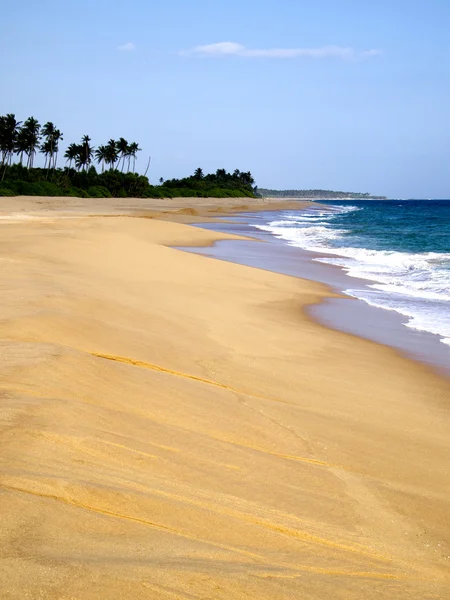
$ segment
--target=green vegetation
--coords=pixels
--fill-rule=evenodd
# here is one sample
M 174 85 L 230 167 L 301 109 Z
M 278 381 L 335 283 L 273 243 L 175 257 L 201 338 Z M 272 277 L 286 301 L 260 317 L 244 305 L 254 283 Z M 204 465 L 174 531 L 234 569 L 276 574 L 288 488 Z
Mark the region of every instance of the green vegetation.
M 162 189 L 170 191 L 173 197 L 184 196 L 217 197 L 254 197 L 257 189 L 254 185 L 254 180 L 250 172 L 241 172 L 237 169 L 231 174 L 224 169 L 218 169 L 215 174 L 208 174 L 204 175 L 202 169 L 197 168 L 193 176 L 179 180 L 175 179 L 164 181 Z
M 122 136 L 118 141 L 111 139 L 105 144 L 94 148 L 88 135 L 83 136 L 80 143 L 70 143 L 64 155 L 66 162 L 65 168 L 57 168 L 59 145 L 64 135 L 50 121 L 42 127 L 33 116 L 22 123 L 17 121 L 14 114 L 0 116 L 0 196 L 32 195 L 39 196 L 114 197 L 144 197 L 153 198 L 176 197 L 254 197 L 256 190 L 251 173 L 237 170 L 231 174 L 220 168 L 215 174 L 204 174 L 199 167 L 192 176 L 182 179 L 161 180 L 158 186 L 151 186 L 146 176 L 135 173 L 136 154 L 141 150 L 136 142 L 129 143 Z M 45 156 L 44 168 L 34 167 L 35 156 L 39 152 Z M 93 164 L 94 160 L 101 170 L 99 174 Z
M 382 196 L 373 196 L 368 193 L 363 193 L 341 192 L 326 190 L 275 190 L 259 188 L 258 193 L 262 197 L 285 198 L 297 198 L 320 199 L 386 199 Z

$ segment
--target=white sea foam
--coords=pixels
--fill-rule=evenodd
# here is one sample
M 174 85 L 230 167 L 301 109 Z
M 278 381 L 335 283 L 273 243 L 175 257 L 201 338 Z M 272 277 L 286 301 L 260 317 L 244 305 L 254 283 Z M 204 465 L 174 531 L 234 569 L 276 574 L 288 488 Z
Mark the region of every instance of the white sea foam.
M 448 303 L 436 301 L 424 300 L 416 300 L 413 304 L 408 296 L 402 296 L 397 293 L 393 294 L 386 293 L 374 292 L 369 287 L 364 289 L 351 289 L 345 290 L 345 293 L 365 301 L 369 305 L 388 310 L 394 311 L 408 318 L 408 321 L 404 324 L 408 327 L 420 331 L 436 334 L 441 338 L 441 342 L 450 346 L 450 312 Z
M 333 207 L 331 211 L 312 210 L 299 215 L 293 214 L 287 215 L 285 219 L 271 222 L 257 227 L 268 232 L 291 245 L 325 255 L 313 260 L 342 267 L 350 277 L 371 281 L 367 285 L 358 289 L 349 289 L 345 292 L 362 300 L 371 305 L 398 312 L 408 318 L 407 327 L 440 335 L 442 342 L 450 345 L 450 253 L 410 253 L 362 248 L 345 245 L 346 230 L 333 227 L 333 222 L 339 214 L 359 209 L 355 207 Z

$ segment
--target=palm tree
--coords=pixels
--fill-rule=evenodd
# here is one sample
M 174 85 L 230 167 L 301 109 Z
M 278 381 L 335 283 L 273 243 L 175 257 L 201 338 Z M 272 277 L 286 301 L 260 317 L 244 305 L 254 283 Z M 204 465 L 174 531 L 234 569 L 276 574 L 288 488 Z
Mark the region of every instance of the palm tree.
M 45 163 L 44 168 L 46 168 L 48 159 L 48 163 L 49 169 L 53 162 L 54 144 L 54 136 L 56 129 L 53 123 L 47 122 L 42 128 L 41 133 L 45 140 L 41 147 L 41 151 L 45 156 Z
M 44 170 L 46 167 L 47 169 L 47 160 L 50 168 L 53 149 L 52 144 L 50 140 L 45 140 L 41 145 L 41 151 L 45 156 Z
M 41 146 L 41 150 L 46 156 L 46 166 L 47 164 L 47 157 L 48 159 L 48 168 L 56 168 L 57 157 L 58 151 L 58 142 L 64 138 L 60 130 L 55 127 L 53 123 L 47 122 L 42 128 L 41 133 L 45 140 L 44 144 Z
M 252 186 L 255 182 L 253 177 L 250 172 L 241 172 L 239 177 L 242 184 L 246 186 Z
M 133 174 L 135 171 L 135 165 L 137 156 L 137 152 L 141 150 L 136 142 L 134 142 L 129 145 L 128 151 L 129 161 L 132 157 L 133 161 Z
M 127 161 L 127 173 L 130 172 L 130 166 L 131 160 L 133 157 L 133 152 L 135 153 L 133 146 L 133 144 L 129 144 L 127 149 L 126 156 L 125 154 Z
M 8 114 L 5 116 L 0 116 L 0 142 L 1 166 L 5 166 L 5 170 L 3 172 L 2 178 L 3 180 L 7 165 L 11 164 L 13 155 L 15 150 L 20 123 L 15 118 L 15 114 Z
M 19 154 L 20 158 L 20 165 L 23 166 L 23 157 L 24 153 L 27 153 L 28 145 L 28 134 L 27 130 L 22 127 L 19 130 L 17 135 L 15 147 L 15 151 Z
M 63 139 L 63 135 L 59 129 L 56 129 L 54 133 L 53 140 L 53 153 L 54 157 L 53 162 L 53 166 L 54 170 L 56 168 L 59 149 L 59 141 Z
M 124 169 L 125 157 L 129 155 L 129 145 L 127 141 L 122 136 L 116 143 L 117 152 L 120 154 L 118 168 L 120 165 L 120 159 L 122 159 L 122 167 L 121 172 Z
M 40 136 L 40 125 L 37 120 L 33 117 L 29 117 L 24 123 L 23 127 L 24 131 L 24 138 L 26 141 L 25 148 L 25 152 L 28 156 L 27 165 L 28 168 L 32 168 L 34 163 L 34 158 L 36 154 L 37 149 L 39 146 Z
M 108 157 L 108 153 L 107 148 L 105 145 L 100 145 L 95 152 L 95 157 L 98 164 L 101 164 L 102 168 L 102 174 L 104 171 L 105 165 L 107 161 Z
M 63 157 L 67 159 L 66 163 L 67 162 L 69 162 L 69 168 L 73 167 L 72 166 L 72 161 L 76 161 L 77 158 L 79 154 L 80 150 L 78 145 L 74 143 L 71 143 L 68 147 Z
M 201 168 L 197 168 L 194 173 L 194 178 L 198 180 L 204 179 L 203 178 L 204 176 L 203 171 Z
M 115 169 L 115 164 L 119 158 L 116 140 L 110 139 L 105 149 L 106 150 L 105 163 L 110 164 L 110 170 Z
M 92 157 L 94 149 L 90 144 L 91 139 L 88 135 L 84 135 L 82 139 L 81 143 L 78 147 L 78 154 L 75 159 L 76 165 L 78 169 L 86 170 L 92 161 Z

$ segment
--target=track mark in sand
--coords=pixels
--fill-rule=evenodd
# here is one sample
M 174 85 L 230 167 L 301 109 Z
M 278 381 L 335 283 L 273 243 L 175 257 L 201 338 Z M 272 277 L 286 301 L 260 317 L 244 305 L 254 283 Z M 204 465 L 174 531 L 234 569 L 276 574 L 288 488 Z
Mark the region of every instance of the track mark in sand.
M 247 449 L 278 458 L 281 458 L 287 460 L 305 463 L 332 469 L 338 469 L 346 471 L 347 469 L 343 466 L 325 462 L 317 459 L 312 459 L 304 457 L 292 455 L 289 455 L 273 452 L 272 451 L 233 440 L 228 439 L 224 437 L 209 435 L 210 438 L 224 443 L 230 444 L 239 448 Z
M 332 576 L 368 579 L 395 580 L 400 581 L 428 581 L 422 578 L 410 577 L 406 575 L 398 574 L 384 573 L 357 571 L 349 571 L 334 569 L 329 569 L 305 565 L 299 565 L 295 568 L 303 572 L 308 572 L 316 574 L 330 575 Z M 303 577 L 303 574 L 296 574 L 256 573 L 255 576 L 264 579 L 297 579 Z
M 391 562 L 391 559 L 382 555 L 363 548 L 362 547 L 352 546 L 314 535 L 307 532 L 294 529 L 269 522 L 266 520 L 261 520 L 249 518 L 247 520 L 257 525 L 286 536 L 295 538 L 302 542 L 318 545 L 346 552 L 357 554 L 381 561 L 386 562 Z
M 169 369 L 150 363 L 130 358 L 100 353 L 90 352 L 91 355 L 96 357 L 153 371 L 167 374 L 201 383 L 229 391 L 236 394 L 258 399 L 287 404 L 291 404 L 285 401 L 243 391 L 231 387 L 216 381 L 185 373 Z M 329 463 L 316 459 L 276 453 L 265 450 L 255 447 L 248 446 L 224 439 L 223 441 L 234 445 L 259 451 L 274 456 L 288 460 L 303 462 L 324 467 L 341 469 L 346 470 L 342 466 Z M 222 438 L 215 438 L 220 440 Z
M 52 494 L 47 494 L 15 486 L 0 484 L 1 488 L 8 491 L 21 493 L 48 500 L 58 501 L 64 504 L 106 516 L 142 525 L 192 541 L 201 543 L 246 557 L 259 562 L 267 563 L 267 557 L 259 554 L 185 533 L 176 529 L 140 518 L 121 514 L 116 512 L 87 505 L 69 498 L 65 498 Z M 366 578 L 386 580 L 425 580 L 421 578 L 413 577 L 404 574 L 350 571 L 335 569 L 328 569 L 311 565 L 297 565 L 293 567 L 289 563 L 270 563 L 276 567 L 286 569 L 291 573 L 254 573 L 255 576 L 263 578 L 298 578 L 305 572 L 335 576 L 358 578 Z
M 145 442 L 140 442 L 144 444 L 152 446 L 156 448 L 175 453 L 179 453 L 180 451 L 179 449 L 169 446 L 157 443 L 149 440 L 145 440 Z M 121 435 L 116 433 L 111 434 L 111 431 L 101 430 L 104 435 L 114 435 L 114 437 L 123 439 L 128 441 L 130 439 L 126 436 Z M 128 446 L 111 442 L 105 441 L 107 440 L 102 440 L 103 443 L 109 443 L 112 445 L 116 445 L 120 447 L 128 448 Z
M 348 468 L 344 466 L 326 462 L 316 459 L 273 452 L 269 450 L 222 437 L 208 434 L 210 438 L 223 443 L 230 444 L 239 448 L 248 449 L 278 458 L 314 465 L 327 468 L 350 472 Z M 38 392 L 29 388 L 9 387 L 0 389 L 8 392 L 25 394 L 33 397 L 51 400 L 55 398 L 51 394 Z M 217 383 L 187 375 L 188 378 L 193 378 L 226 389 L 235 393 L 244 394 L 251 397 L 265 399 L 264 397 L 251 395 L 244 392 L 239 392 L 222 384 Z M 96 406 L 96 403 L 91 401 L 87 398 L 82 398 L 77 401 L 91 405 Z M 179 452 L 179 450 L 165 446 L 154 445 L 173 452 Z M 141 412 L 133 412 L 132 414 L 138 415 L 149 419 L 148 414 Z M 238 470 L 239 468 L 233 465 L 224 464 L 225 467 Z M 170 373 L 172 372 L 158 367 L 158 371 Z M 94 356 L 105 358 L 105 356 L 100 354 L 90 353 Z M 66 398 L 57 398 L 61 400 L 68 401 Z M 186 431 L 192 432 L 192 430 L 186 429 Z M 184 430 L 184 428 L 178 427 L 179 429 Z M 117 360 L 111 358 L 108 360 Z M 126 362 L 121 360 L 117 362 Z M 182 373 L 178 376 L 184 376 Z
M 91 355 L 100 358 L 146 369 L 167 374 L 186 379 L 191 380 L 229 391 L 236 394 L 240 394 L 251 397 L 268 401 L 286 404 L 290 404 L 289 402 L 282 400 L 251 393 L 236 389 L 216 381 L 185 373 L 162 367 L 158 365 L 135 359 L 124 357 L 100 353 L 90 352 Z
M 118 518 L 145 525 L 157 529 L 174 533 L 179 533 L 175 529 L 143 519 L 126 515 L 122 515 L 108 510 L 89 506 L 69 498 L 65 498 L 52 494 L 45 494 L 41 492 L 37 492 L 14 486 L 0 484 L 0 487 L 6 490 L 22 493 L 45 499 L 54 500 L 70 506 L 72 506 L 107 516 Z
M 284 526 L 270 521 L 266 518 L 257 518 L 253 516 L 248 512 L 231 508 L 223 507 L 218 502 L 214 502 L 210 497 L 198 498 L 168 491 L 152 489 L 151 493 L 157 496 L 173 500 L 203 509 L 208 508 L 210 511 L 222 516 L 235 518 L 247 523 L 261 527 L 282 535 L 294 538 L 306 544 L 322 546 L 344 552 L 356 554 L 386 563 L 391 563 L 392 559 L 371 550 L 365 546 L 357 545 L 351 545 L 318 536 L 305 531 Z
M 137 449 L 132 448 L 128 446 L 112 442 L 105 440 L 101 440 L 100 443 L 109 446 L 115 447 L 126 451 L 129 452 L 140 455 L 144 457 L 153 459 L 157 459 L 160 458 L 156 455 L 153 455 Z
M 52 494 L 46 494 L 14 486 L 0 484 L 0 488 L 13 492 L 21 493 L 44 499 L 58 501 L 64 504 L 99 514 L 105 516 L 136 523 L 142 525 L 193 541 L 202 543 L 247 557 L 262 562 L 267 562 L 264 556 L 237 548 L 184 533 L 176 529 L 133 516 L 120 514 L 108 510 L 86 505 L 69 498 L 65 498 Z
M 175 598 L 177 600 L 198 600 L 200 596 L 190 594 L 186 595 L 184 592 L 182 596 L 178 594 L 183 593 L 180 590 L 176 592 L 164 586 L 164 587 L 155 583 L 154 584 L 150 584 L 146 582 L 142 582 L 142 586 L 147 589 L 151 590 L 153 592 L 158 592 L 159 595 L 163 594 L 171 598 Z
M 52 500 L 101 515 L 135 523 L 192 541 L 197 542 L 236 554 L 260 562 L 267 563 L 268 560 L 266 556 L 224 544 L 186 533 L 165 525 L 129 515 L 120 514 L 113 511 L 87 505 L 70 498 L 64 498 L 55 494 L 46 494 L 16 486 L 0 484 L 0 488 L 10 491 L 29 495 L 47 500 Z M 282 562 L 274 562 L 272 566 L 290 571 L 290 573 L 254 573 L 256 577 L 293 578 L 302 577 L 301 573 L 311 573 L 344 577 L 379 579 L 384 580 L 416 580 L 425 581 L 426 579 L 405 574 L 385 573 L 379 573 L 375 571 L 347 571 L 343 569 L 328 569 L 311 565 L 304 565 L 298 564 L 294 567 L 290 564 Z M 354 548 L 330 542 L 307 534 L 307 538 L 311 541 L 322 543 L 326 541 L 326 545 L 338 549 L 348 550 L 354 552 Z M 275 530 L 292 535 L 292 530 L 274 527 Z M 267 523 L 259 522 L 255 520 L 255 524 L 267 526 Z M 247 564 L 248 569 L 251 564 Z M 294 531 L 295 535 L 299 533 Z
M 93 356 L 103 359 L 166 374 L 198 382 L 231 392 L 235 394 L 242 395 L 252 398 L 261 399 L 267 401 L 288 404 L 286 401 L 251 393 L 236 389 L 216 381 L 162 367 L 151 363 L 131 358 L 93 352 L 89 352 Z M 343 466 L 325 462 L 320 460 L 292 455 L 281 454 L 250 446 L 219 438 L 214 438 L 227 443 L 231 443 L 239 447 L 247 448 L 288 460 L 297 461 L 324 467 L 345 470 Z

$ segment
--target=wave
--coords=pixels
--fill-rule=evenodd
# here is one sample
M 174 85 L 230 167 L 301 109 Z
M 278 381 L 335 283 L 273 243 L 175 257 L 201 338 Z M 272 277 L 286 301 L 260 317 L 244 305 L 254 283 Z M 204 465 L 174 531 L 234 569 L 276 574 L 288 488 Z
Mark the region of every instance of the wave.
M 333 228 L 332 224 L 334 219 L 346 213 L 361 210 L 357 207 L 352 206 L 348 207 L 332 207 L 326 210 L 310 209 L 306 210 L 301 213 L 289 213 L 281 220 L 275 220 L 263 225 L 254 225 L 259 229 L 270 233 L 276 237 L 288 242 L 291 245 L 297 246 L 307 250 L 325 252 L 329 247 L 329 241 L 337 239 L 345 234 L 345 230 Z
M 376 282 L 371 287 L 382 291 L 401 294 L 423 299 L 450 301 L 450 271 L 446 268 L 450 261 L 450 254 L 439 253 L 413 254 L 391 251 L 379 251 L 348 247 L 335 249 L 340 258 L 318 258 L 317 261 L 335 265 L 344 268 L 349 276 L 357 278 L 370 280 Z
M 349 295 L 364 301 L 369 305 L 387 310 L 394 311 L 408 318 L 405 326 L 418 331 L 422 331 L 434 334 L 440 337 L 440 341 L 445 344 L 450 346 L 450 313 L 448 304 L 441 302 L 425 300 L 412 303 L 408 297 L 404 297 L 394 296 L 388 293 L 384 294 L 377 292 L 373 293 L 369 288 L 356 290 L 348 289 L 344 292 Z
M 377 307 L 396 311 L 408 318 L 407 327 L 440 335 L 442 342 L 450 345 L 450 253 L 429 252 L 425 253 L 411 253 L 396 251 L 369 249 L 363 246 L 365 238 L 356 235 L 347 229 L 342 228 L 342 222 L 334 223 L 338 216 L 359 209 L 355 207 L 333 207 L 333 210 L 319 211 L 312 210 L 308 213 L 286 215 L 284 219 L 279 219 L 257 227 L 294 246 L 321 254 L 313 260 L 343 268 L 349 276 L 371 282 L 360 289 L 347 289 L 346 293 Z

